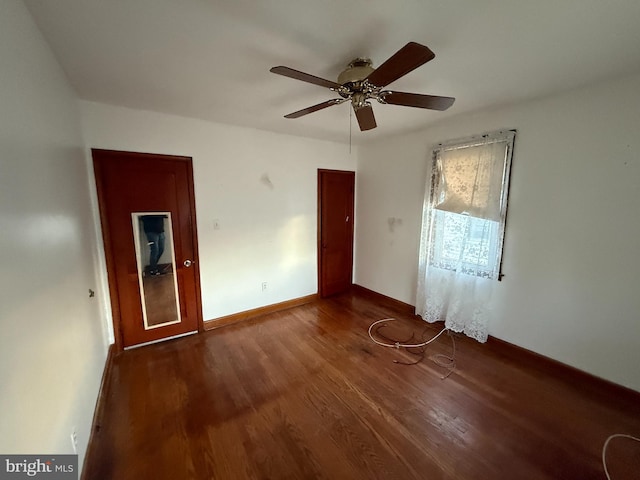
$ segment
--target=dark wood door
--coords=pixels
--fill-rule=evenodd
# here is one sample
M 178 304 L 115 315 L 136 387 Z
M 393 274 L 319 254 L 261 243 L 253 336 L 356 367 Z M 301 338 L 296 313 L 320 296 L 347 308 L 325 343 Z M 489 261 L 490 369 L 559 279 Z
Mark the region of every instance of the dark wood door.
M 319 288 L 320 297 L 324 297 L 348 290 L 352 284 L 353 260 L 354 206 L 355 172 L 319 169 L 318 174 L 318 214 Z
M 122 348 L 172 337 L 196 331 L 202 326 L 200 298 L 192 166 L 192 158 L 92 149 L 101 217 L 117 347 Z

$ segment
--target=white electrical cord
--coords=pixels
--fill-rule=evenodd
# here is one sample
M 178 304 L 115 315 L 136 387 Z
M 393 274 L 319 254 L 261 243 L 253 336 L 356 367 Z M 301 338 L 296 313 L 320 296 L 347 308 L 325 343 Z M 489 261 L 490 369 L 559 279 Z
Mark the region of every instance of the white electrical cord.
M 373 336 L 372 331 L 375 326 L 383 322 L 395 321 L 395 318 L 386 318 L 377 321 L 371 324 L 368 330 L 368 333 L 371 340 L 378 345 L 390 348 L 423 348 L 433 342 L 442 335 L 445 331 L 449 331 L 447 327 L 445 327 L 433 337 L 426 341 L 418 343 L 406 343 L 399 341 L 393 343 L 389 343 L 378 340 Z M 451 336 L 453 347 L 453 352 L 451 357 L 442 354 L 438 354 L 431 357 L 431 360 L 437 365 L 448 369 L 448 373 L 440 378 L 443 380 L 449 377 L 456 367 L 455 356 L 455 340 L 453 336 Z M 405 363 L 394 359 L 394 363 L 399 363 L 405 365 L 413 365 L 421 360 L 424 356 L 424 350 L 422 350 L 422 358 L 416 362 L 412 363 Z
M 607 438 L 603 446 L 602 453 L 602 460 L 603 466 L 606 476 L 608 480 L 612 480 L 608 471 L 606 463 L 606 450 L 610 441 L 615 438 L 627 438 L 635 441 L 640 442 L 640 438 L 635 437 L 627 434 L 613 434 Z
M 448 329 L 446 327 L 442 329 L 439 333 L 432 338 L 424 342 L 413 344 L 406 344 L 398 342 L 391 344 L 380 341 L 374 338 L 371 332 L 374 326 L 383 322 L 394 321 L 396 320 L 393 318 L 386 318 L 377 321 L 371 324 L 368 330 L 369 336 L 373 342 L 381 346 L 392 348 L 417 348 L 426 346 L 434 341 Z
M 437 365 L 444 368 L 448 368 L 448 373 L 440 378 L 443 380 L 449 377 L 453 372 L 456 368 L 456 349 L 455 338 L 449 330 L 449 335 L 452 341 L 452 355 L 448 356 L 443 354 L 436 354 L 431 357 L 431 360 Z

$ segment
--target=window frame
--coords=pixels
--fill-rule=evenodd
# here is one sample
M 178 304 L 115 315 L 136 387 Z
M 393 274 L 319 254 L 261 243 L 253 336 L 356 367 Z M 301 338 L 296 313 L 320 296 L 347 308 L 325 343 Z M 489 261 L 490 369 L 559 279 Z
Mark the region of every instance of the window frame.
M 439 163 L 443 161 L 441 157 L 445 151 L 455 150 L 477 146 L 489 143 L 505 142 L 506 146 L 503 161 L 500 203 L 500 221 L 498 226 L 496 251 L 497 275 L 497 280 L 501 281 L 504 276 L 503 271 L 503 261 L 504 241 L 506 228 L 510 181 L 515 138 L 517 131 L 513 129 L 507 130 L 505 129 L 449 141 L 438 144 L 432 148 L 432 162 L 429 186 L 430 190 L 429 201 L 429 216 L 434 216 L 436 208 L 438 189 L 441 180 L 442 172 L 439 168 Z M 432 242 L 433 238 L 429 238 L 427 242 Z

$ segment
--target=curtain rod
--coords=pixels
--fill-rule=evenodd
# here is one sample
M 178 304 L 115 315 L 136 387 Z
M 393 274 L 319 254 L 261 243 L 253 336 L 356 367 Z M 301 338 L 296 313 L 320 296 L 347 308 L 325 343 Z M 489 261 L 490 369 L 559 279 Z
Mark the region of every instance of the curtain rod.
M 438 143 L 434 146 L 437 147 L 461 146 L 469 147 L 475 145 L 464 145 L 469 144 L 482 138 L 490 138 L 495 137 L 496 141 L 501 140 L 503 135 L 507 138 L 517 133 L 517 129 L 503 129 L 476 135 L 450 140 L 443 142 Z

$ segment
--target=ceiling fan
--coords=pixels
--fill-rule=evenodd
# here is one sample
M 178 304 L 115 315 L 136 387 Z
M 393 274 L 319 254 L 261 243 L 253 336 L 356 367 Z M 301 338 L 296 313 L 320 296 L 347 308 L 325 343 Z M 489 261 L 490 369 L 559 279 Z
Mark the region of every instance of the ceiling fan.
M 277 66 L 269 69 L 273 73 L 328 88 L 340 95 L 340 98 L 334 98 L 313 106 L 285 115 L 285 118 L 293 119 L 351 100 L 361 131 L 366 131 L 377 127 L 370 99 L 376 99 L 379 103 L 415 107 L 443 111 L 449 108 L 454 102 L 456 98 L 383 90 L 386 86 L 434 58 L 435 54 L 426 46 L 413 42 L 409 42 L 377 68 L 373 68 L 371 60 L 364 58 L 355 58 L 338 77 L 337 83 L 284 66 Z

